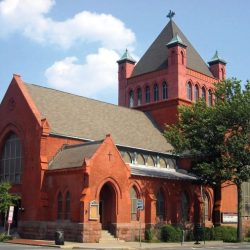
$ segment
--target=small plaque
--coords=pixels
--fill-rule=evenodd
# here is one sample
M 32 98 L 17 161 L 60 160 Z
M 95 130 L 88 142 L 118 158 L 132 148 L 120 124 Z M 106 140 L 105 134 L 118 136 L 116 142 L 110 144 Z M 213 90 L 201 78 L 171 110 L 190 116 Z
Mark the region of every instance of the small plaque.
M 238 221 L 238 215 L 234 213 L 223 213 L 222 216 L 222 223 L 237 223 Z
M 140 210 L 144 210 L 144 203 L 142 199 L 137 199 L 137 209 Z
M 99 204 L 98 202 L 94 200 L 95 201 L 91 201 L 89 204 L 89 219 L 92 220 L 98 220 L 99 218 Z

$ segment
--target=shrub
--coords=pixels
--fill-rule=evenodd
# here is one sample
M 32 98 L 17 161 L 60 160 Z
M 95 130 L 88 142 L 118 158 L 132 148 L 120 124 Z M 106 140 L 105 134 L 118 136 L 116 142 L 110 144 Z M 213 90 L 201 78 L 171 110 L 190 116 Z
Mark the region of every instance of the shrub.
M 250 228 L 248 228 L 248 231 L 246 233 L 246 237 L 250 237 Z
M 205 227 L 205 240 L 208 241 L 213 240 L 213 228 Z
M 213 240 L 222 240 L 226 242 L 236 242 L 237 234 L 237 229 L 233 227 L 225 226 L 219 226 L 214 228 L 213 229 L 213 233 L 212 231 L 213 236 Z
M 153 229 L 146 229 L 145 234 L 145 240 L 148 241 L 152 241 L 154 236 L 154 234 Z
M 180 242 L 181 238 L 181 230 L 178 228 L 173 227 L 175 226 L 170 225 L 166 225 L 161 228 L 161 239 L 166 242 Z
M 0 242 L 6 241 L 11 239 L 13 237 L 9 236 L 8 236 L 4 233 L 0 233 Z

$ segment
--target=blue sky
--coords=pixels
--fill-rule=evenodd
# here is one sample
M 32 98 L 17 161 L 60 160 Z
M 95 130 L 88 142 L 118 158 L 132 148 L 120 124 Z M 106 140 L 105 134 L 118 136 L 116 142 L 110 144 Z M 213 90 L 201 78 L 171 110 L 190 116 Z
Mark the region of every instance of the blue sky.
M 117 68 L 116 61 L 128 47 L 135 59 L 139 59 L 168 22 L 166 15 L 170 9 L 176 12 L 174 19 L 176 23 L 206 62 L 213 56 L 215 50 L 219 50 L 219 55 L 228 62 L 227 67 L 227 77 L 236 77 L 244 82 L 250 77 L 249 63 L 250 49 L 250 0 L 212 0 L 208 1 L 192 0 L 185 1 L 180 0 L 43 0 L 0 0 L 0 100 L 2 99 L 14 73 L 20 74 L 25 82 L 41 85 L 117 104 Z

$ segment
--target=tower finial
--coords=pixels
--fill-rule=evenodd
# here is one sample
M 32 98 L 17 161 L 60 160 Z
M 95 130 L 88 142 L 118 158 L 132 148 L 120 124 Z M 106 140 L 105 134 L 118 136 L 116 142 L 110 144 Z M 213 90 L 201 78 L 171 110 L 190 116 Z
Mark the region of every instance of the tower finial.
M 175 13 L 174 11 L 170 10 L 169 11 L 169 12 L 167 16 L 171 21 L 173 17 L 174 17 Z

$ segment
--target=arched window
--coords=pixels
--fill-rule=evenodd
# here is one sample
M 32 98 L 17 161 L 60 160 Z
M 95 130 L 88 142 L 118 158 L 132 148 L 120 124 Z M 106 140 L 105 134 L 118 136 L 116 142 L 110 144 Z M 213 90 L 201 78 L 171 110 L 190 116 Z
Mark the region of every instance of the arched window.
M 129 95 L 129 107 L 133 107 L 134 105 L 134 94 L 132 90 L 130 90 Z
M 176 52 L 172 51 L 171 56 L 171 63 L 174 65 L 176 61 L 175 58 L 175 53 Z
M 63 200 L 61 192 L 60 191 L 57 197 L 57 220 L 62 220 L 63 216 Z
M 202 87 L 202 97 L 204 100 L 205 102 L 206 100 L 206 91 L 205 87 Z
M 150 156 L 148 156 L 147 161 L 147 166 L 155 167 L 153 166 L 155 166 L 154 161 L 154 159 Z
M 0 158 L 0 182 L 5 181 L 13 183 L 20 183 L 21 179 L 22 169 L 22 159 L 23 161 L 22 147 L 20 139 L 18 138 L 16 134 L 12 133 L 11 133 L 6 140 L 1 153 Z
M 213 98 L 212 91 L 210 90 L 208 90 L 208 105 L 211 106 L 213 105 Z
M 189 203 L 188 197 L 186 193 L 187 192 L 182 192 L 181 197 L 181 208 L 182 220 L 185 221 L 183 222 L 188 221 L 188 217 Z
M 188 82 L 187 85 L 187 96 L 188 100 L 192 100 L 192 86 L 191 82 Z
M 71 205 L 71 201 L 70 194 L 68 191 L 66 195 L 65 211 L 65 220 L 70 220 L 71 208 L 70 210 Z
M 206 193 L 203 193 L 204 205 L 204 216 L 205 220 L 210 220 L 209 213 L 209 201 L 208 197 Z
M 168 98 L 168 86 L 166 82 L 164 81 L 162 86 L 163 100 L 169 99 Z
M 159 167 L 162 168 L 167 168 L 167 164 L 165 160 L 166 159 L 160 158 L 159 161 Z
M 159 99 L 159 95 L 158 86 L 156 83 L 154 86 L 154 101 L 158 101 Z
M 137 91 L 137 104 L 139 107 L 142 103 L 142 93 L 141 88 L 138 88 Z
M 222 80 L 225 80 L 225 72 L 223 68 L 221 68 Z
M 160 191 L 157 193 L 156 210 L 156 215 L 161 218 L 163 219 L 165 215 L 165 201 L 164 196 L 162 191 Z
M 146 103 L 150 103 L 150 87 L 148 86 L 147 85 L 145 93 L 145 97 Z
M 195 86 L 195 101 L 197 102 L 199 98 L 199 88 L 197 84 Z
M 137 164 L 140 165 L 145 165 L 145 161 L 142 155 L 140 154 L 138 154 L 137 159 Z
M 131 207 L 131 220 L 135 221 L 136 219 L 137 221 L 137 197 L 138 199 L 137 194 L 135 187 L 131 187 L 130 191 Z
M 182 50 L 181 52 L 181 61 L 184 66 L 184 54 Z

